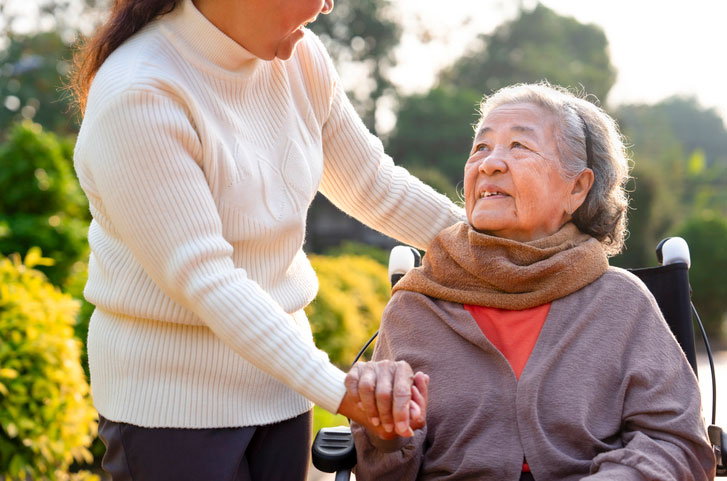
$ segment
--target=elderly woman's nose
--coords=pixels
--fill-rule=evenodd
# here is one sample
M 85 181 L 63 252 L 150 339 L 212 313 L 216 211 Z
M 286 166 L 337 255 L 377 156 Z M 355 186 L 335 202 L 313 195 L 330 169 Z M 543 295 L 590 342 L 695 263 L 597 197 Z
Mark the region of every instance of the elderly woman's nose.
M 507 164 L 503 158 L 499 149 L 495 149 L 488 156 L 484 158 L 479 167 L 479 171 L 487 175 L 492 175 L 496 173 L 503 173 L 507 171 Z
M 326 14 L 330 13 L 332 10 L 334 6 L 334 0 L 324 0 L 324 4 L 321 13 Z

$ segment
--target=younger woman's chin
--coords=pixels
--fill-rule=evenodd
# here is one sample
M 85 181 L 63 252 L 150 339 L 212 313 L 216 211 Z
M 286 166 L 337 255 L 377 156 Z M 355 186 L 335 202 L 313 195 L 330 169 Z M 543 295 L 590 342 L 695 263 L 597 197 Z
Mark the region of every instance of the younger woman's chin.
M 275 57 L 282 60 L 288 60 L 293 56 L 297 44 L 302 40 L 305 35 L 302 28 L 299 28 L 280 41 L 277 46 Z

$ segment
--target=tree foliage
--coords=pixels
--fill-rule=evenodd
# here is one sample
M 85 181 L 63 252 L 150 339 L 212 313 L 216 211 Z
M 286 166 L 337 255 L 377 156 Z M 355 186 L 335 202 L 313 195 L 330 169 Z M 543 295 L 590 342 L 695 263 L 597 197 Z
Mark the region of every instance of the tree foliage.
M 546 7 L 539 5 L 532 10 L 523 10 L 517 18 L 500 26 L 491 34 L 482 34 L 470 50 L 440 75 L 439 85 L 426 93 L 400 99 L 396 125 L 387 146 L 393 158 L 407 166 L 438 168 L 456 185 L 461 181 L 463 165 L 468 156 L 473 132 L 469 127 L 477 120 L 477 107 L 483 94 L 507 85 L 520 82 L 535 82 L 544 79 L 559 85 L 583 88 L 603 101 L 615 80 L 615 71 L 608 56 L 606 36 L 599 27 L 581 24 L 572 18 L 559 15 Z
M 710 211 L 705 211 L 688 219 L 677 233 L 686 240 L 689 245 L 692 264 L 690 271 L 690 282 L 692 289 L 692 299 L 705 325 L 708 335 L 712 338 L 727 342 L 727 273 L 727 220 L 722 216 Z
M 390 0 L 358 0 L 354 2 L 338 2 L 330 15 L 320 15 L 310 28 L 319 35 L 326 46 L 338 68 L 341 69 L 348 64 L 356 64 L 365 70 L 358 87 L 368 86 L 352 93 L 352 99 L 368 128 L 376 133 L 376 119 L 377 103 L 382 96 L 393 89 L 393 85 L 389 79 L 388 72 L 395 62 L 393 51 L 400 41 L 401 27 L 394 18 Z
M 673 96 L 651 106 L 641 106 L 641 111 L 648 114 L 650 110 L 655 116 L 664 118 L 669 125 L 675 137 L 682 145 L 686 152 L 692 152 L 699 149 L 705 153 L 706 166 L 718 162 L 727 163 L 727 131 L 724 122 L 714 109 L 701 107 L 695 97 L 687 97 Z
M 442 74 L 441 81 L 460 87 L 470 88 L 482 93 L 489 92 L 514 83 L 539 81 L 545 79 L 554 84 L 574 88 L 583 88 L 587 92 L 596 96 L 603 104 L 616 78 L 616 72 L 610 61 L 607 38 L 600 27 L 581 23 L 573 18 L 560 15 L 540 3 L 533 10 L 522 10 L 518 17 L 501 25 L 490 34 L 482 34 L 472 50 L 455 62 L 453 66 Z
M 679 200 L 677 214 L 686 215 L 706 209 L 712 209 L 727 215 L 727 142 L 727 127 L 714 110 L 701 108 L 694 98 L 673 97 L 653 105 L 628 105 L 620 107 L 616 112 L 623 130 L 632 142 L 636 166 L 649 164 L 662 172 L 662 181 L 669 191 L 669 195 Z
M 410 96 L 402 99 L 399 107 L 397 122 L 388 142 L 388 151 L 395 160 L 408 168 L 429 169 L 437 169 L 455 186 L 461 182 L 465 163 L 471 149 L 473 134 L 472 126 L 478 120 L 477 109 L 482 94 L 470 89 L 458 89 L 447 86 L 440 86 L 424 94 Z
M 699 150 L 703 152 L 705 163 L 696 173 L 717 163 L 723 164 L 727 163 L 727 129 L 721 117 L 712 109 L 702 108 L 694 97 L 672 97 L 652 105 L 637 104 L 625 105 L 618 108 L 615 113 L 619 120 L 622 128 L 628 135 L 638 153 L 661 154 L 678 148 L 687 153 Z
M 713 110 L 701 108 L 693 98 L 670 98 L 653 105 L 638 104 L 621 106 L 615 112 L 622 130 L 629 142 L 634 164 L 634 180 L 626 251 L 613 260 L 619 266 L 641 266 L 654 264 L 654 248 L 659 240 L 673 233 L 684 220 L 709 209 L 727 216 L 727 148 L 727 130 L 720 118 L 716 117 Z M 703 131 L 709 132 L 710 142 L 705 139 Z
M 78 267 L 77 262 L 85 260 L 88 250 L 86 238 L 89 219 L 89 212 L 86 198 L 80 188 L 72 167 L 72 142 L 43 131 L 40 125 L 24 121 L 14 127 L 8 140 L 0 146 L 0 254 L 24 253 L 34 246 L 40 247 L 47 256 L 53 258 L 54 265 L 41 267 L 51 282 L 61 287 Z
M 70 46 L 64 43 L 59 32 L 52 31 L 25 35 L 9 35 L 6 49 L 0 49 L 0 127 L 0 138 L 8 133 L 5 129 L 14 123 L 24 120 L 31 120 L 60 135 L 75 133 L 78 127 L 74 117 L 71 99 L 65 88 L 71 67 L 72 50 Z
M 96 413 L 91 404 L 88 384 L 80 362 L 81 342 L 74 337 L 73 330 L 78 303 L 46 281 L 44 275 L 32 267 L 52 264 L 50 259 L 42 258 L 38 249 L 31 249 L 22 263 L 17 255 L 10 259 L 0 257 L 0 474 L 10 480 L 36 479 L 41 480 L 70 479 L 67 470 L 73 461 L 92 461 L 92 456 L 88 449 L 96 433 Z M 76 476 L 72 479 L 90 478 L 86 476 Z

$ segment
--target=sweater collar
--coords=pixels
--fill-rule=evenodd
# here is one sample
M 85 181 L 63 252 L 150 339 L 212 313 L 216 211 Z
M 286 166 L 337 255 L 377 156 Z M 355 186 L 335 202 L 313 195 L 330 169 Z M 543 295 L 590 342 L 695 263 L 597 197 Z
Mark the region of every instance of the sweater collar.
M 181 41 L 181 48 L 227 71 L 236 71 L 253 67 L 260 59 L 225 34 L 206 18 L 195 6 L 191 0 L 181 0 L 179 5 L 162 19 L 162 23 L 171 34 Z

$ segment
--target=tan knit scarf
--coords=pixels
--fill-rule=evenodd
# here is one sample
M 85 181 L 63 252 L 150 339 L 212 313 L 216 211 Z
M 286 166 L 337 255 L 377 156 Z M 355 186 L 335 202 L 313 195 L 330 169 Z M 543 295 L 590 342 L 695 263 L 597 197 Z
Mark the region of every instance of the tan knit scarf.
M 535 307 L 566 296 L 586 286 L 601 276 L 608 267 L 607 256 L 598 240 L 581 232 L 573 223 L 568 223 L 551 236 L 524 243 L 476 232 L 469 224 L 462 222 L 444 230 L 432 241 L 421 267 L 411 271 L 398 282 L 393 291 L 406 290 L 453 302 L 515 310 L 520 310 Z

